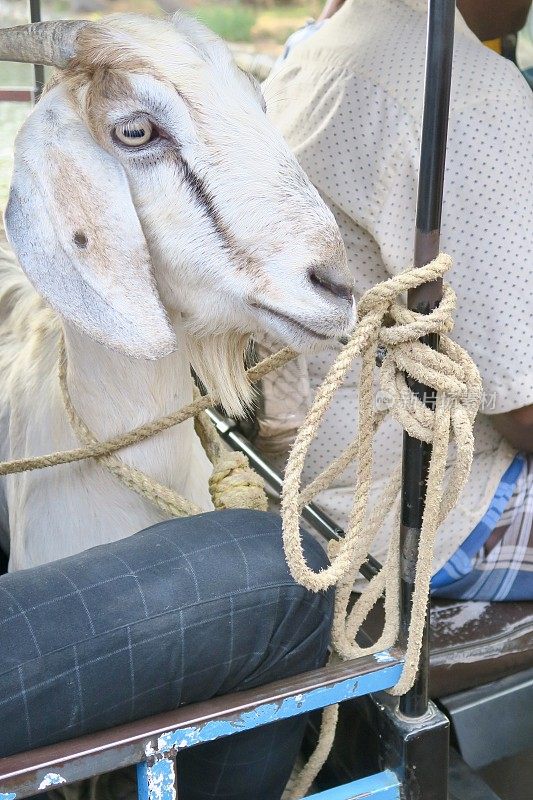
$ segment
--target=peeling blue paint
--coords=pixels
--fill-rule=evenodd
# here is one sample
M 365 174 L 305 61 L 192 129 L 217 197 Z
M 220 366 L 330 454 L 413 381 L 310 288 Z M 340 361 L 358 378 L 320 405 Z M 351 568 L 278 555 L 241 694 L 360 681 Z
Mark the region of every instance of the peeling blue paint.
M 373 654 L 374 660 L 378 663 L 387 663 L 396 660 L 390 653 L 387 649 Z
M 306 800 L 400 800 L 400 782 L 395 774 L 390 771 L 384 771 L 345 785 L 339 786 L 329 790 L 309 796 Z
M 402 672 L 403 664 L 395 663 L 376 672 L 344 680 L 326 687 L 322 687 L 287 698 L 279 703 L 266 703 L 243 713 L 234 719 L 211 720 L 201 725 L 186 727 L 164 734 L 158 738 L 157 752 L 164 753 L 172 749 L 179 750 L 257 727 L 331 705 L 349 698 L 363 695 L 389 688 L 397 682 Z
M 16 793 L 4 793 L 0 792 L 0 800 L 16 800 Z
M 137 776 L 138 800 L 176 800 L 174 760 L 162 758 L 151 765 L 143 763 L 137 765 Z
M 66 779 L 57 773 L 47 773 L 39 784 L 38 789 L 41 790 L 56 785 L 60 785 L 66 783 Z

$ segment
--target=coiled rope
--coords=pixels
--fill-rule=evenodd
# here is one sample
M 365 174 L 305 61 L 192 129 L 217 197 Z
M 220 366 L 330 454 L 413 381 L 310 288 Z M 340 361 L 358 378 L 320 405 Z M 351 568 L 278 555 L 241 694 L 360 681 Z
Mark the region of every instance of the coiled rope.
M 367 291 L 358 305 L 359 319 L 356 329 L 325 378 L 296 437 L 286 466 L 282 500 L 285 554 L 293 579 L 313 592 L 336 586 L 332 640 L 334 651 L 345 660 L 391 647 L 399 635 L 399 505 L 397 500 L 401 482 L 401 469 L 396 469 L 384 493 L 369 511 L 373 456 L 372 447 L 376 430 L 389 412 L 410 435 L 432 445 L 423 518 L 415 574 L 415 585 L 403 672 L 398 683 L 389 692 L 401 696 L 414 684 L 422 643 L 431 574 L 434 543 L 438 527 L 456 503 L 469 475 L 474 449 L 473 424 L 481 399 L 482 386 L 478 371 L 468 354 L 446 335 L 452 328 L 456 297 L 450 285 L 444 285 L 442 303 L 427 316 L 408 310 L 397 298 L 407 290 L 442 277 L 452 264 L 450 257 L 442 253 L 426 267 L 407 270 Z M 301 509 L 352 461 L 356 459 L 356 483 L 354 500 L 343 539 L 329 548 L 330 566 L 316 573 L 305 563 L 299 523 Z M 359 392 L 359 428 L 356 440 L 304 490 L 300 486 L 305 457 L 336 391 L 342 384 L 355 358 L 362 358 Z M 298 798 L 305 794 L 328 755 L 334 736 L 339 707 L 333 706 L 324 710 L 318 746 L 305 768 L 288 787 L 287 798 Z M 349 604 L 354 582 L 377 534 L 390 513 L 397 517 L 384 566 L 367 585 L 350 611 Z M 384 591 L 385 595 L 385 623 L 381 636 L 370 648 L 357 645 L 355 635 Z M 374 401 L 374 370 L 378 346 L 386 352 L 380 371 L 380 388 L 392 398 L 389 411 L 376 412 Z M 438 391 L 434 410 L 425 406 L 409 389 L 406 376 Z M 456 442 L 456 458 L 445 486 L 445 474 L 450 438 Z M 432 333 L 440 334 L 440 353 L 433 350 L 419 338 Z
M 409 310 L 398 299 L 405 291 L 441 278 L 451 266 L 451 258 L 443 253 L 423 268 L 411 268 L 367 291 L 358 303 L 359 321 L 347 344 L 343 347 L 318 391 L 291 450 L 285 472 L 282 505 L 284 547 L 289 569 L 297 582 L 314 592 L 337 586 L 332 637 L 334 651 L 345 660 L 391 647 L 399 635 L 399 509 L 397 501 L 402 476 L 397 468 L 381 498 L 369 510 L 374 434 L 387 414 L 391 414 L 411 436 L 432 445 L 423 518 L 417 558 L 411 619 L 401 679 L 390 691 L 397 696 L 406 692 L 413 684 L 419 660 L 429 589 L 434 543 L 437 529 L 455 504 L 467 480 L 473 456 L 473 424 L 481 399 L 481 379 L 472 359 L 446 335 L 452 330 L 456 298 L 451 286 L 444 285 L 442 303 L 426 316 Z M 192 403 L 175 412 L 100 443 L 75 410 L 68 393 L 66 352 L 61 340 L 59 359 L 59 382 L 68 418 L 83 446 L 71 450 L 0 463 L 0 476 L 92 458 L 97 459 L 121 481 L 170 516 L 199 514 L 200 508 L 116 457 L 117 451 L 145 440 L 194 416 L 195 428 L 214 467 L 209 486 L 215 508 L 267 508 L 262 482 L 250 467 L 244 455 L 223 450 L 205 409 L 218 401 L 213 395 L 196 396 Z M 299 523 L 301 509 L 355 459 L 356 483 L 353 505 L 344 537 L 329 547 L 330 566 L 316 573 L 305 563 Z M 305 488 L 301 489 L 301 478 L 306 455 L 327 410 L 356 357 L 362 360 L 359 394 L 359 429 L 355 441 Z M 397 516 L 384 565 L 349 611 L 353 582 L 388 514 Z M 287 797 L 294 798 L 304 795 L 328 755 L 333 741 L 338 707 L 325 708 L 318 747 L 303 771 L 288 787 Z M 379 640 L 370 647 L 360 647 L 355 641 L 356 633 L 383 592 L 385 596 L 385 624 Z M 252 383 L 298 356 L 286 347 L 246 371 Z M 386 351 L 380 370 L 380 387 L 392 399 L 388 411 L 377 411 L 374 402 L 374 373 L 377 348 Z M 435 409 L 428 408 L 410 391 L 406 376 L 437 391 Z M 433 333 L 440 336 L 440 349 L 437 353 L 419 339 Z M 452 437 L 456 445 L 456 454 L 445 483 L 448 448 Z

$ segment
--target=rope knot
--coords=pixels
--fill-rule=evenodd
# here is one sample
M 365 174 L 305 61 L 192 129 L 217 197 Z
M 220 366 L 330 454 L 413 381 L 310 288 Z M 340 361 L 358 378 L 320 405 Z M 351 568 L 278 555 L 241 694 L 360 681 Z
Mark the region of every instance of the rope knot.
M 411 268 L 370 289 L 358 304 L 359 321 L 348 342 L 338 356 L 318 391 L 306 419 L 300 428 L 287 462 L 282 499 L 284 544 L 290 571 L 296 581 L 312 591 L 319 591 L 337 585 L 333 643 L 336 652 L 343 658 L 354 658 L 366 651 L 353 640 L 357 630 L 385 590 L 386 624 L 382 635 L 372 651 L 390 646 L 398 634 L 399 523 L 391 540 L 385 565 L 368 585 L 358 601 L 348 611 L 353 582 L 376 536 L 389 514 L 397 515 L 401 470 L 395 470 L 388 486 L 373 508 L 369 509 L 373 464 L 373 440 L 376 430 L 389 412 L 412 436 L 433 445 L 427 481 L 426 502 L 416 572 L 413 624 L 407 644 L 406 665 L 401 680 L 392 692 L 403 694 L 412 684 L 416 670 L 429 588 L 433 545 L 438 527 L 455 504 L 467 480 L 473 454 L 473 423 L 481 398 L 481 382 L 479 374 L 468 354 L 447 336 L 452 329 L 456 297 L 451 287 L 445 284 L 440 305 L 427 315 L 408 310 L 399 296 L 419 285 L 441 279 L 451 265 L 450 257 L 441 253 L 433 262 L 421 268 Z M 352 460 L 356 462 L 356 482 L 353 503 L 344 537 L 328 549 L 331 565 L 315 573 L 306 563 L 299 527 L 301 505 L 329 486 L 333 478 L 347 467 Z M 362 362 L 359 385 L 359 431 L 356 440 L 302 491 L 301 480 L 306 454 L 338 388 L 342 385 L 354 359 L 360 357 Z M 375 363 L 378 350 L 384 354 L 380 370 L 380 388 L 390 400 L 385 413 L 375 408 Z M 434 402 L 430 408 L 410 390 L 410 380 L 430 388 Z M 445 485 L 448 447 L 452 435 L 456 442 L 456 454 Z M 439 351 L 434 350 L 422 340 L 431 334 L 439 336 Z
M 262 479 L 250 466 L 245 454 L 237 452 L 224 452 L 214 465 L 212 474 L 209 480 L 209 489 L 215 509 L 244 508 L 267 511 L 267 500 Z
M 411 436 L 429 443 L 433 442 L 434 416 L 435 410 L 434 403 L 426 404 L 431 398 L 420 399 L 411 391 L 409 380 L 422 384 L 445 395 L 452 408 L 452 417 L 458 425 L 465 416 L 473 422 L 481 399 L 482 388 L 478 372 L 467 353 L 452 342 L 447 335 L 453 328 L 453 315 L 456 305 L 456 296 L 451 286 L 444 284 L 441 303 L 427 315 L 410 310 L 398 299 L 401 294 L 421 284 L 441 279 L 451 265 L 451 257 L 441 253 L 433 262 L 419 269 L 409 269 L 372 288 L 364 294 L 358 305 L 360 323 L 367 322 L 367 334 L 363 347 L 371 342 L 380 356 L 380 405 L 385 406 Z M 421 339 L 432 334 L 439 336 L 439 352 L 433 349 Z M 361 339 L 355 334 L 352 341 L 356 350 L 361 351 Z
M 373 311 L 378 312 L 382 307 L 386 309 L 392 305 L 396 298 L 404 292 L 426 283 L 430 283 L 440 279 L 452 267 L 452 258 L 442 252 L 431 263 L 419 268 L 409 268 L 373 287 L 364 294 L 358 304 L 358 311 L 361 316 L 365 316 Z

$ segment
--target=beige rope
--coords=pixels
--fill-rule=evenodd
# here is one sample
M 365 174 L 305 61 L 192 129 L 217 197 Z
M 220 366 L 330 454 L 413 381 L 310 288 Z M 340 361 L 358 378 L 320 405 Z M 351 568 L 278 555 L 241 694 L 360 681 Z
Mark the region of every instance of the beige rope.
M 114 454 L 99 456 L 98 460 L 127 487 L 154 504 L 164 513 L 173 516 L 188 516 L 200 513 L 201 509 L 178 495 L 167 487 L 150 478 L 139 470 L 126 464 Z M 67 359 L 63 336 L 60 341 L 59 354 L 59 365 L 58 374 L 62 399 L 72 428 L 81 442 L 88 446 L 98 444 L 98 439 L 79 416 L 72 403 L 68 389 L 67 378 Z
M 50 453 L 45 455 L 0 462 L 0 476 L 25 472 L 83 460 L 90 458 L 99 458 L 110 455 L 121 449 L 139 443 L 192 417 L 196 417 L 208 407 L 216 405 L 218 398 L 210 394 L 198 396 L 190 403 L 178 410 L 153 421 L 139 426 L 126 433 L 116 435 L 105 441 L 97 441 L 93 434 L 85 427 L 82 438 L 87 441 L 83 446 L 69 450 Z M 272 371 L 280 368 L 293 359 L 299 356 L 287 346 L 246 371 L 247 377 L 253 383 L 258 382 L 265 375 Z M 63 352 L 60 351 L 60 381 L 62 370 L 67 370 Z M 93 440 L 89 442 L 89 433 Z M 73 427 L 79 426 L 77 421 Z
M 314 592 L 337 585 L 332 638 L 334 649 L 345 660 L 391 647 L 399 635 L 399 494 L 401 475 L 399 468 L 370 513 L 368 508 L 373 459 L 372 447 L 374 432 L 386 415 L 374 409 L 374 381 L 375 359 L 378 345 L 387 352 L 380 370 L 380 387 L 391 399 L 390 413 L 414 437 L 433 444 L 416 568 L 415 585 L 403 673 L 391 694 L 403 695 L 413 684 L 418 666 L 426 613 L 435 537 L 438 527 L 454 505 L 467 480 L 473 456 L 473 424 L 481 398 L 481 379 L 469 355 L 445 335 L 452 329 L 455 294 L 449 285 L 444 286 L 442 303 L 427 316 L 410 311 L 396 299 L 407 290 L 442 277 L 451 265 L 451 259 L 442 253 L 427 266 L 406 271 L 374 287 L 363 296 L 358 306 L 360 318 L 354 333 L 337 358 L 318 391 L 307 416 L 298 433 L 287 462 L 282 499 L 285 550 L 290 571 L 296 581 Z M 305 562 L 299 524 L 301 507 L 329 485 L 340 469 L 344 469 L 351 460 L 356 460 L 356 487 L 352 509 L 343 539 L 329 548 L 330 566 L 316 573 Z M 359 429 L 356 441 L 306 488 L 301 491 L 301 478 L 305 457 L 337 389 L 341 386 L 352 363 L 359 356 L 362 360 L 359 394 Z M 353 583 L 378 531 L 390 513 L 397 519 L 384 566 L 368 584 L 349 612 L 348 608 Z M 298 779 L 292 783 L 286 796 L 294 799 L 305 794 L 328 755 L 334 733 L 335 710 L 326 709 L 317 750 Z M 379 640 L 370 647 L 362 647 L 354 641 L 357 632 L 384 590 L 385 594 L 385 625 Z M 406 374 L 418 382 L 438 390 L 435 410 L 428 409 L 408 388 Z M 457 455 L 446 488 L 444 482 L 449 442 L 452 435 L 457 445 Z M 440 352 L 434 351 L 418 339 L 431 333 L 440 334 Z
M 250 467 L 247 459 L 243 454 L 226 451 L 222 448 L 216 429 L 203 410 L 195 414 L 195 428 L 204 449 L 213 466 L 213 473 L 209 481 L 209 489 L 215 508 L 248 508 L 266 511 L 268 503 L 262 480 Z M 126 464 L 116 454 L 101 455 L 97 460 L 130 489 L 159 508 L 166 515 L 175 517 L 190 516 L 202 513 L 202 509 L 177 493 L 139 470 Z M 67 360 L 64 339 L 61 338 L 59 352 L 59 380 L 62 397 L 70 424 L 80 441 L 88 447 L 97 444 L 98 440 L 78 414 L 73 405 L 69 393 L 67 379 Z M 204 402 L 199 392 L 195 389 L 195 403 Z
M 319 743 L 305 765 L 300 771 L 294 770 L 283 794 L 282 800 L 288 800 L 292 798 L 300 798 L 304 796 L 325 762 L 333 745 L 338 720 L 339 708 L 336 704 L 323 709 L 322 719 L 319 734 Z
M 342 658 L 349 659 L 392 646 L 399 632 L 399 517 L 396 523 L 382 570 L 371 580 L 349 612 L 348 608 L 354 580 L 388 514 L 399 516 L 400 470 L 395 471 L 387 488 L 372 510 L 368 509 L 372 472 L 372 448 L 375 431 L 390 412 L 411 436 L 432 444 L 425 507 L 419 544 L 411 619 L 402 675 L 392 694 L 404 694 L 413 683 L 418 664 L 428 597 L 435 535 L 440 524 L 455 504 L 468 477 L 473 454 L 473 424 L 481 398 L 481 380 L 469 355 L 445 335 L 452 329 L 456 294 L 445 284 L 440 306 L 427 316 L 411 312 L 396 298 L 407 290 L 441 278 L 451 266 L 451 259 L 443 253 L 425 267 L 408 270 L 374 287 L 362 297 L 358 307 L 360 319 L 347 345 L 342 349 L 321 386 L 294 443 L 286 468 L 282 502 L 284 548 L 293 579 L 314 592 L 337 586 L 332 637 L 334 648 Z M 121 448 L 131 446 L 192 417 L 205 450 L 214 467 L 209 485 L 215 508 L 267 508 L 261 479 L 251 470 L 244 455 L 224 450 L 204 409 L 216 403 L 216 397 L 196 395 L 192 403 L 175 412 L 100 443 L 74 409 L 68 392 L 66 355 L 62 341 L 59 363 L 59 380 L 68 418 L 83 446 L 67 451 L 0 463 L 0 476 L 91 458 L 97 459 L 128 487 L 155 504 L 165 515 L 180 516 L 199 513 L 201 509 L 121 460 L 114 454 Z M 330 566 L 316 574 L 305 562 L 299 525 L 300 510 L 354 459 L 357 465 L 354 500 L 344 538 L 329 548 Z M 356 440 L 306 488 L 300 489 L 305 456 L 337 389 L 341 386 L 355 358 L 363 359 L 359 391 L 359 430 Z M 335 732 L 337 706 L 325 708 L 319 744 L 309 763 L 288 789 L 290 798 L 304 795 L 328 754 Z M 385 596 L 385 625 L 379 640 L 368 649 L 354 642 L 357 631 L 383 592 Z M 247 371 L 250 380 L 254 382 L 298 356 L 287 347 Z M 373 380 L 378 345 L 387 351 L 380 370 L 380 388 L 392 399 L 389 412 L 376 412 L 374 407 Z M 429 409 L 409 390 L 405 375 L 438 391 L 435 410 Z M 458 448 L 446 486 L 444 482 L 449 441 L 452 436 Z M 419 339 L 433 332 L 440 335 L 440 352 L 435 352 Z
M 0 476 L 19 473 L 92 458 L 96 458 L 126 486 L 154 504 L 165 514 L 172 516 L 187 516 L 201 513 L 201 509 L 172 490 L 156 481 L 139 470 L 126 464 L 113 454 L 118 450 L 141 442 L 190 418 L 195 417 L 195 429 L 214 468 L 210 481 L 210 491 L 215 509 L 247 507 L 266 511 L 267 500 L 262 481 L 250 467 L 247 459 L 243 454 L 230 452 L 222 448 L 215 428 L 205 413 L 205 409 L 217 403 L 217 399 L 211 395 L 200 396 L 197 392 L 194 401 L 175 412 L 101 442 L 78 415 L 71 401 L 67 381 L 67 361 L 63 338 L 59 348 L 59 360 L 58 375 L 62 397 L 70 424 L 83 445 L 72 450 L 60 451 L 40 456 L 0 462 Z M 266 374 L 281 367 L 299 355 L 287 347 L 261 361 L 246 372 L 250 382 L 257 382 Z
M 209 480 L 209 488 L 215 509 L 240 508 L 248 508 L 267 511 L 268 503 L 262 478 L 250 467 L 247 457 L 243 453 L 230 451 L 223 449 L 220 438 L 215 427 L 205 412 L 201 411 L 195 415 L 195 429 L 199 437 L 205 452 L 213 465 L 213 472 Z M 195 395 L 198 399 L 200 395 L 196 389 Z

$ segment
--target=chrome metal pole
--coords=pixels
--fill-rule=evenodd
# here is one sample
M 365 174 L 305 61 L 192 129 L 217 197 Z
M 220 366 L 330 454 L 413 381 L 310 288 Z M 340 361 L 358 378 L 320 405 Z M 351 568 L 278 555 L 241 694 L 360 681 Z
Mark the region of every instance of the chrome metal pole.
M 429 0 L 425 84 L 416 222 L 414 265 L 419 268 L 434 259 L 439 253 L 442 204 L 451 81 L 454 33 L 455 0 Z M 404 434 L 402 490 L 400 567 L 401 581 L 401 639 L 406 640 L 410 625 L 417 553 L 425 502 L 426 482 L 431 452 L 431 446 Z M 426 713 L 428 705 L 429 652 L 429 617 L 428 613 L 419 669 L 415 683 L 411 690 L 400 699 L 400 710 L 406 717 L 419 717 Z M 438 280 L 408 292 L 408 308 L 424 314 L 431 312 L 439 303 L 442 297 L 442 281 Z M 430 407 L 435 407 L 435 394 L 428 387 L 412 382 L 411 390 Z M 424 340 L 436 349 L 439 345 L 438 336 L 432 335 Z
M 283 485 L 283 478 L 264 458 L 261 454 L 240 431 L 237 423 L 233 420 L 224 416 L 214 409 L 207 409 L 207 414 L 215 425 L 220 436 L 229 444 L 232 449 L 244 453 L 255 470 L 279 496 Z M 302 510 L 302 518 L 308 523 L 327 540 L 338 539 L 344 536 L 343 530 L 324 512 L 315 503 L 309 503 Z M 369 580 L 381 569 L 381 565 L 373 556 L 369 555 L 360 570 L 362 576 Z

